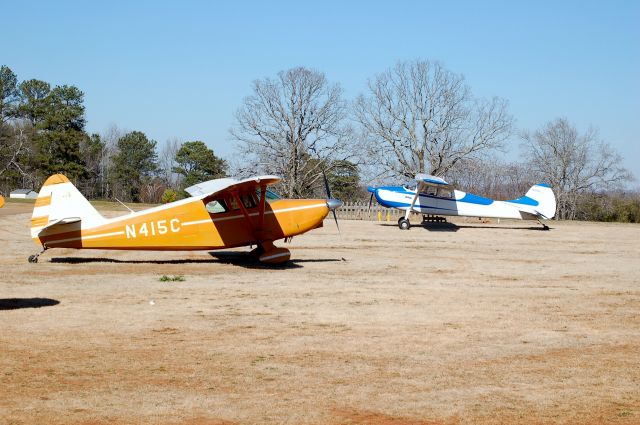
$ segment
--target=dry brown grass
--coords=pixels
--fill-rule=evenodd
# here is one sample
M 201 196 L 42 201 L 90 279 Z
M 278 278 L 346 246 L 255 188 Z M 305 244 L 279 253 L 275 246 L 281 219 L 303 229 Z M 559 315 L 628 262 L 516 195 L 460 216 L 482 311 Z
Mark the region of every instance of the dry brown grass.
M 440 232 L 414 228 L 406 233 L 385 224 L 342 221 L 342 240 L 332 224 L 292 241 L 292 262 L 289 268 L 269 269 L 252 264 L 237 252 L 214 257 L 205 252 L 181 253 L 51 250 L 43 255 L 39 264 L 27 264 L 26 258 L 38 249 L 28 237 L 29 205 L 8 203 L 0 212 L 0 423 L 165 424 L 235 424 L 256 423 L 335 424 L 580 423 L 640 424 L 640 225 L 553 223 L 549 232 L 528 229 L 530 223 L 466 224 L 456 232 Z M 184 275 L 185 282 L 160 282 L 161 275 Z

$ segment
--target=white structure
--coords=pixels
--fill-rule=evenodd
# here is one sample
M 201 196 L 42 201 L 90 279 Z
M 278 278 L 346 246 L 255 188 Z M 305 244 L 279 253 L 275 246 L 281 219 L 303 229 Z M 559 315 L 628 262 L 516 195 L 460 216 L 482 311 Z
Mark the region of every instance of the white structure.
M 10 198 L 17 199 L 35 199 L 38 197 L 38 193 L 30 189 L 16 189 L 10 193 Z

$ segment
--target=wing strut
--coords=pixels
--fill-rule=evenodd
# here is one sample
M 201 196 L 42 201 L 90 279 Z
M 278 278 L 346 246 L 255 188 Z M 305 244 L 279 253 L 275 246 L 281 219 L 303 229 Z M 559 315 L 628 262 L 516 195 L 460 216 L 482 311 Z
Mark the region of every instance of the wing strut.
M 259 218 L 258 223 L 259 221 L 258 227 L 260 231 L 264 228 L 264 217 L 266 206 L 266 194 L 267 186 L 266 184 L 262 184 L 261 186 L 260 184 L 260 189 L 259 212 Z
M 420 192 L 419 191 L 417 187 L 416 189 L 416 193 L 412 200 L 412 201 L 409 207 L 406 211 L 405 214 L 405 220 L 408 220 L 411 212 L 413 209 L 417 200 L 419 197 Z

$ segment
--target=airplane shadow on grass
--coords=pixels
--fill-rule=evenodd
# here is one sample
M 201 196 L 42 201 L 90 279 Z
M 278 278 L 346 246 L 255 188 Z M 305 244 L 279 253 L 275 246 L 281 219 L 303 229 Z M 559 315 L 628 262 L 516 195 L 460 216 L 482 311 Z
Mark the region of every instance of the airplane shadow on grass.
M 411 228 L 422 228 L 429 231 L 436 232 L 456 232 L 461 229 L 495 229 L 518 230 L 523 230 L 546 231 L 553 228 L 546 229 L 542 227 L 501 226 L 500 224 L 490 226 L 484 225 L 458 225 L 448 222 L 440 223 L 436 223 L 416 224 L 412 224 Z M 380 226 L 398 227 L 396 224 L 386 223 L 381 223 Z
M 43 307 L 54 306 L 60 303 L 58 300 L 47 298 L 0 298 L 0 311 L 5 310 L 11 310 L 29 308 L 39 308 Z
M 49 262 L 53 263 L 76 264 L 99 263 L 138 264 L 176 265 L 185 264 L 229 264 L 252 269 L 290 269 L 301 268 L 303 263 L 328 262 L 335 262 L 344 261 L 341 259 L 293 259 L 283 264 L 275 265 L 270 265 L 261 263 L 248 252 L 215 251 L 208 254 L 214 259 L 199 258 L 185 259 L 153 260 L 124 260 L 100 257 L 52 257 Z

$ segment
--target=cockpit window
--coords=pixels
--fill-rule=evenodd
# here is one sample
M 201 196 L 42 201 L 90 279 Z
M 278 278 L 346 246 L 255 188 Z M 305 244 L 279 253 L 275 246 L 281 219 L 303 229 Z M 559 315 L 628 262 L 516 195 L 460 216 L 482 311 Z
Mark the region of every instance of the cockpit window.
M 222 199 L 215 199 L 217 200 L 213 200 L 206 204 L 206 210 L 211 214 L 216 214 L 223 213 L 228 211 L 228 209 L 224 200 Z
M 436 196 L 437 192 L 437 190 L 435 187 L 431 186 L 427 186 L 423 192 L 421 193 L 423 193 L 430 196 Z
M 454 197 L 451 195 L 453 195 L 451 190 L 447 189 L 440 188 L 439 190 L 438 188 L 438 196 L 444 198 L 450 198 Z

